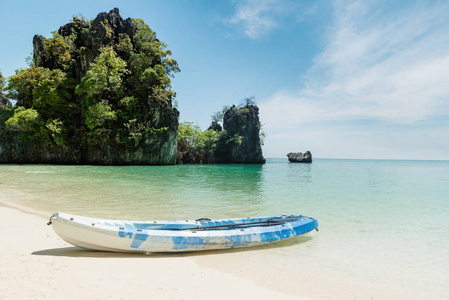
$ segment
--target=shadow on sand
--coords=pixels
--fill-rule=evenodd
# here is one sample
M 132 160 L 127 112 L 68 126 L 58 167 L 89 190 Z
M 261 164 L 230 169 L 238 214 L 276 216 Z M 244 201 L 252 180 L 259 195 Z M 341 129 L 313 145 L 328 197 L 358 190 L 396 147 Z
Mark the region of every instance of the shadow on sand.
M 214 255 L 236 253 L 250 251 L 261 251 L 278 248 L 284 248 L 303 244 L 314 239 L 310 236 L 301 236 L 296 238 L 277 242 L 270 244 L 258 246 L 228 249 L 218 250 L 206 250 L 202 251 L 180 252 L 153 253 L 139 252 L 112 252 L 89 250 L 77 247 L 68 247 L 48 249 L 33 252 L 32 255 L 51 256 L 76 257 L 101 258 L 140 258 L 144 257 L 159 258 L 186 257 L 192 256 Z

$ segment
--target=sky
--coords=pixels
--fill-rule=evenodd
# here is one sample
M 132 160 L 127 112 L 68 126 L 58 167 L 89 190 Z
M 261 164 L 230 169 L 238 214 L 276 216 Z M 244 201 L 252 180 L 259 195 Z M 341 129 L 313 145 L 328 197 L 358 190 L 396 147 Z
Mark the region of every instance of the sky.
M 178 61 L 181 72 L 175 75 L 172 85 L 175 92 L 181 121 L 193 122 L 205 130 L 211 124 L 211 115 L 226 106 L 237 105 L 246 97 L 255 97 L 265 135 L 263 153 L 266 158 L 286 158 L 286 153 L 311 151 L 314 158 L 395 159 L 416 159 L 449 160 L 449 17 L 449 1 L 315 0 L 212 0 L 56 1 L 16 1 L 2 1 L 0 13 L 0 70 L 5 77 L 13 75 L 16 69 L 27 67 L 26 58 L 32 54 L 32 38 L 36 33 L 51 38 L 51 33 L 70 21 L 73 15 L 81 14 L 89 19 L 95 18 L 97 14 L 118 7 L 123 18 L 139 18 L 144 20 L 173 53 L 172 58 Z

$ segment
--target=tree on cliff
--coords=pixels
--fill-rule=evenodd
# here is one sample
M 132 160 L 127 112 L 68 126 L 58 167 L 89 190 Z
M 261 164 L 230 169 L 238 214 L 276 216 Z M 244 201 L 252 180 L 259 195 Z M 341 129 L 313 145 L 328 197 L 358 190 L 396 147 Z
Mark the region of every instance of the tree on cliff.
M 212 150 L 216 150 L 217 148 L 221 133 L 213 130 L 202 131 L 199 126 L 195 125 L 191 122 L 184 122 L 179 124 L 178 143 L 178 151 L 184 152 L 189 151 L 206 152 Z
M 96 136 L 104 134 L 114 134 L 114 122 L 117 118 L 117 113 L 114 109 L 124 95 L 125 91 L 123 85 L 124 76 L 130 73 L 126 67 L 126 62 L 118 56 L 112 47 L 105 47 L 101 49 L 100 55 L 95 60 L 90 69 L 82 79 L 81 83 L 75 88 L 75 93 L 83 96 L 82 101 L 81 110 L 87 127 L 91 136 Z
M 7 97 L 16 101 L 14 113 L 5 123 L 6 129 L 0 135 L 16 136 L 21 142 L 21 150 L 33 146 L 35 152 L 42 152 L 42 157 L 58 156 L 62 151 L 79 153 L 76 162 L 115 164 L 122 163 L 173 164 L 176 158 L 176 139 L 179 114 L 172 104 L 176 94 L 171 87 L 171 79 L 175 73 L 180 71 L 176 61 L 170 58 L 171 51 L 166 49 L 167 45 L 157 39 L 156 34 L 140 19 L 122 19 L 117 8 L 107 13 L 101 13 L 91 22 L 76 17 L 69 23 L 62 26 L 49 39 L 36 35 L 33 40 L 34 52 L 32 68 L 18 70 L 9 78 L 6 88 Z

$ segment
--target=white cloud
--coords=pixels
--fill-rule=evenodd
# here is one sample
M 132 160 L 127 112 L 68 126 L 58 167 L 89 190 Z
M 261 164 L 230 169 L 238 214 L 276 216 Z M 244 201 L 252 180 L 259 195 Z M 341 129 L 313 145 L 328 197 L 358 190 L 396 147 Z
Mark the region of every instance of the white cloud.
M 275 19 L 277 13 L 279 13 L 279 5 L 277 0 L 248 0 L 237 2 L 235 15 L 231 18 L 224 21 L 228 24 L 242 26 L 245 35 L 252 39 L 256 39 L 265 35 L 278 25 Z
M 265 157 L 284 157 L 287 152 L 311 150 L 315 157 L 358 158 L 448 159 L 449 143 L 449 124 L 444 123 L 449 117 L 449 17 L 449 2 L 403 3 L 402 7 L 387 1 L 367 1 L 334 1 L 334 16 L 325 36 L 325 46 L 323 51 L 315 57 L 313 65 L 304 76 L 304 88 L 294 91 L 281 89 L 259 104 L 261 121 L 265 124 L 264 130 L 267 134 L 264 150 Z
M 436 116 L 449 114 L 449 17 L 449 3 L 440 2 L 435 4 L 409 5 L 394 8 L 391 2 L 369 1 L 336 1 L 334 9 L 335 14 L 333 23 L 326 35 L 326 46 L 323 52 L 315 58 L 314 64 L 304 78 L 305 88 L 300 91 L 280 91 L 261 103 L 261 117 L 268 128 L 277 128 L 324 120 L 373 119 L 390 122 L 410 124 Z

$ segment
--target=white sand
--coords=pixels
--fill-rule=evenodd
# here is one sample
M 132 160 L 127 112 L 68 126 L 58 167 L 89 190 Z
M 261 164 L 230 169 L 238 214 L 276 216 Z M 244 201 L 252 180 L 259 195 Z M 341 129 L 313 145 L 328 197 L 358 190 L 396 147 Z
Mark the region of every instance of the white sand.
M 154 299 L 308 299 L 297 295 L 286 294 L 265 288 L 248 278 L 243 278 L 198 265 L 193 257 L 187 254 L 157 254 L 151 255 L 111 253 L 86 251 L 67 244 L 58 237 L 43 217 L 26 213 L 9 207 L 0 207 L 0 231 L 1 235 L 0 258 L 0 299 Z
M 204 251 L 188 253 L 162 254 L 128 254 L 90 251 L 81 249 L 66 243 L 57 236 L 51 227 L 46 225 L 47 219 L 38 214 L 30 213 L 28 208 L 13 208 L 0 201 L 0 299 L 192 299 L 345 299 L 408 299 L 426 299 L 427 291 L 418 292 L 404 287 L 398 282 L 373 281 L 363 277 L 364 271 L 360 269 L 360 276 L 352 276 L 333 270 L 326 262 L 326 258 L 322 256 L 322 262 L 308 262 L 307 256 L 299 257 L 303 267 L 299 269 L 290 268 L 288 261 L 273 261 L 272 259 L 290 251 L 289 243 L 297 243 L 299 239 L 293 239 L 288 242 L 276 243 L 269 246 L 218 251 Z M 319 237 L 319 233 L 302 241 L 307 244 Z

